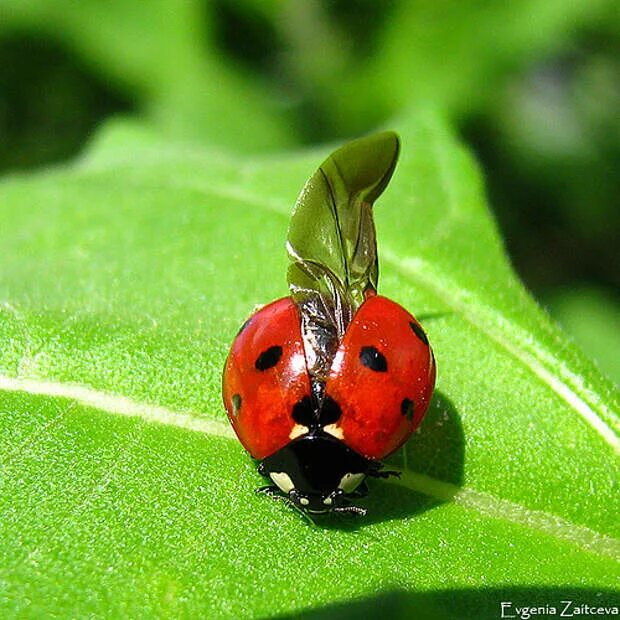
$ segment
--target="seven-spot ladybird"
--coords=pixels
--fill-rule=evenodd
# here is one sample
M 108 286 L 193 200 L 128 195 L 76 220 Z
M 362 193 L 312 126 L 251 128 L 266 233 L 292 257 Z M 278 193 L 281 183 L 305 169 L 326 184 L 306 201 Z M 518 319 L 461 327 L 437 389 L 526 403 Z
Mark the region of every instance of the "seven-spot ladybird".
M 399 138 L 390 131 L 348 143 L 333 153 L 306 183 L 295 206 L 288 233 L 287 249 L 291 260 L 288 275 L 290 295 L 264 306 L 243 324 L 232 346 L 223 375 L 223 399 L 232 425 L 244 448 L 259 462 L 259 470 L 272 484 L 257 490 L 288 501 L 307 513 L 346 512 L 363 515 L 367 510 L 351 504 L 351 499 L 366 495 L 365 477 L 386 477 L 397 473 L 383 470 L 381 460 L 399 448 L 420 424 L 431 400 L 436 372 L 434 357 L 425 332 L 413 316 L 398 304 L 377 294 L 378 266 L 372 204 L 387 186 L 395 167 L 399 150 Z

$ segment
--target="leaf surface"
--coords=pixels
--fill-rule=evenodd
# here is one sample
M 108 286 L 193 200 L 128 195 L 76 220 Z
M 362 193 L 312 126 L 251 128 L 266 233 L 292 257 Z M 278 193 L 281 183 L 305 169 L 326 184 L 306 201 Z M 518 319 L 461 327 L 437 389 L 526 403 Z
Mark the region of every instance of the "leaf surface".
M 391 464 L 405 470 L 401 481 L 372 483 L 367 520 L 330 519 L 315 529 L 283 506 L 252 493 L 262 480 L 228 427 L 220 398 L 221 369 L 231 340 L 253 306 L 286 294 L 286 229 L 296 194 L 330 149 L 247 159 L 162 142 L 139 127 L 118 123 L 108 128 L 78 164 L 34 175 L 9 177 L 0 186 L 0 417 L 0 608 L 4 614 L 170 616 L 262 617 L 314 609 L 387 591 L 405 592 L 404 617 L 443 609 L 447 617 L 464 617 L 450 606 L 451 591 L 472 592 L 491 609 L 503 590 L 534 586 L 550 593 L 569 588 L 592 592 L 616 587 L 618 575 L 617 392 L 533 302 L 511 271 L 485 202 L 479 173 L 466 152 L 436 117 L 423 115 L 395 124 L 402 140 L 401 161 L 376 213 L 382 292 L 411 310 L 424 323 L 438 362 L 437 395 L 421 428 Z

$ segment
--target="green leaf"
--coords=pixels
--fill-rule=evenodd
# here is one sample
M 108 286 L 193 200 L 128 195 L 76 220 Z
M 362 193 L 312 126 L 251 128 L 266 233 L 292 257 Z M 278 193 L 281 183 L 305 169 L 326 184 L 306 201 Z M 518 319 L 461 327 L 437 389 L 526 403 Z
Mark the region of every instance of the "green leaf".
M 330 149 L 249 159 L 164 143 L 141 128 L 118 123 L 97 141 L 89 155 L 73 166 L 4 180 L 0 186 L 0 416 L 0 612 L 3 616 L 262 617 L 314 609 L 338 614 L 339 604 L 388 592 L 399 592 L 394 616 L 479 617 L 481 608 L 497 615 L 504 596 L 558 597 L 573 591 L 587 604 L 597 592 L 609 596 L 618 579 L 617 392 L 533 302 L 511 271 L 484 200 L 480 177 L 470 157 L 436 117 L 418 116 L 394 125 L 402 137 L 402 160 L 376 214 L 383 293 L 413 311 L 423 322 L 435 349 L 439 373 L 436 397 L 420 430 L 390 464 L 404 469 L 402 480 L 372 484 L 366 520 L 328 519 L 313 527 L 285 506 L 252 493 L 262 480 L 228 427 L 220 398 L 220 371 L 236 330 L 253 306 L 286 294 L 286 230 L 294 197 Z

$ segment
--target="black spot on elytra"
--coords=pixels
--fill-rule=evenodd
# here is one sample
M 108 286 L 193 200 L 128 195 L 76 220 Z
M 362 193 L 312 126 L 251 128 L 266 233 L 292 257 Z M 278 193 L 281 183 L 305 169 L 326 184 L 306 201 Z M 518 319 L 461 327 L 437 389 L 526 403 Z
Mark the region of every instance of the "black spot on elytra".
M 259 355 L 255 363 L 255 367 L 257 370 L 264 371 L 275 366 L 282 356 L 282 347 L 277 345 L 268 348 Z
M 401 414 L 404 416 L 410 421 L 413 419 L 414 411 L 414 402 L 406 397 L 401 403 Z
M 342 412 L 340 407 L 336 401 L 328 395 L 325 394 L 319 414 L 319 425 L 323 427 L 336 422 L 340 419 Z
M 308 396 L 305 396 L 295 404 L 292 411 L 292 415 L 293 419 L 296 423 L 310 428 L 310 427 L 314 426 L 316 421 L 314 408 L 312 403 L 312 399 Z
M 232 397 L 231 401 L 232 403 L 232 408 L 233 416 L 235 416 L 236 417 L 239 413 L 241 406 L 242 400 L 241 396 L 237 393 L 235 393 Z
M 383 354 L 378 351 L 374 346 L 369 346 L 367 347 L 363 347 L 360 351 L 359 357 L 362 364 L 372 370 L 378 372 L 387 372 L 387 361 Z
M 421 327 L 416 323 L 412 321 L 409 324 L 412 330 L 419 339 L 426 345 L 428 345 L 428 339 L 425 333 Z

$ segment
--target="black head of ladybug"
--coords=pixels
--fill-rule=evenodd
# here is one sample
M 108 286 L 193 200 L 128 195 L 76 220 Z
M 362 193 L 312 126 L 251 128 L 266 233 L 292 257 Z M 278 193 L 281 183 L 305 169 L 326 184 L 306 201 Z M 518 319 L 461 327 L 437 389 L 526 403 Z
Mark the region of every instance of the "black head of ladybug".
M 349 512 L 362 515 L 366 513 L 365 509 L 350 505 L 350 498 L 364 496 L 366 491 L 364 480 L 367 475 L 375 475 L 376 463 L 358 454 L 336 438 L 320 429 L 316 429 L 294 440 L 261 462 L 260 473 L 270 478 L 276 487 L 266 487 L 263 491 L 272 494 L 280 492 L 300 509 L 311 514 L 319 514 L 329 512 Z

